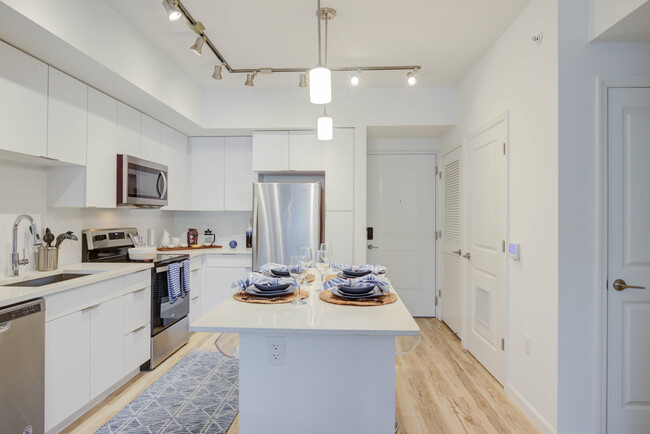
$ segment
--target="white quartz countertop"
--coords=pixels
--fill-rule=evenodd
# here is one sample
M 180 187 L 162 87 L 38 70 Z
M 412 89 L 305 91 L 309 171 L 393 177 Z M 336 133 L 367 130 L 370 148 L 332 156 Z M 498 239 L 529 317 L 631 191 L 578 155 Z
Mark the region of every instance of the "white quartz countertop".
M 167 253 L 188 254 L 192 257 L 214 254 L 225 255 L 252 255 L 252 249 L 248 248 L 238 248 L 240 247 L 234 249 L 227 246 L 220 248 L 190 248 L 181 250 L 163 251 L 159 253 Z
M 211 332 L 301 334 L 318 335 L 369 335 L 416 336 L 421 333 L 418 326 L 400 299 L 390 305 L 374 306 L 360 306 L 338 305 L 323 302 L 313 290 L 322 286 L 317 277 L 311 288 L 302 286 L 311 292 L 306 305 L 278 304 L 255 304 L 238 302 L 231 297 L 192 323 L 190 329 L 196 332 Z
M 9 305 L 36 298 L 54 294 L 71 289 L 91 284 L 152 268 L 152 263 L 78 263 L 64 266 L 55 271 L 43 272 L 34 271 L 21 273 L 20 277 L 0 277 L 0 307 Z M 77 278 L 38 287 L 4 286 L 12 283 L 64 273 L 81 273 L 93 271 L 93 273 Z

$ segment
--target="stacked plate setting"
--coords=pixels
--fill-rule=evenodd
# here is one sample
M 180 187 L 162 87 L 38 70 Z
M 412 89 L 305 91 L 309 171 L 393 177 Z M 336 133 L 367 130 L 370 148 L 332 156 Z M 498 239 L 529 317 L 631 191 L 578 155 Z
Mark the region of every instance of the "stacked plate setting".
M 361 300 L 361 299 L 372 298 L 382 295 L 381 289 L 375 286 L 375 284 L 368 282 L 360 282 L 354 283 L 350 282 L 350 284 L 342 284 L 332 288 L 331 292 L 335 295 L 346 299 Z M 349 269 L 347 270 L 343 270 L 339 273 L 339 277 L 350 279 L 355 279 L 370 274 L 371 270 L 357 270 Z
M 293 293 L 295 291 L 295 287 L 293 285 L 287 284 L 274 285 L 269 283 L 257 283 L 248 287 L 244 290 L 247 294 L 252 295 L 264 297 L 277 297 Z

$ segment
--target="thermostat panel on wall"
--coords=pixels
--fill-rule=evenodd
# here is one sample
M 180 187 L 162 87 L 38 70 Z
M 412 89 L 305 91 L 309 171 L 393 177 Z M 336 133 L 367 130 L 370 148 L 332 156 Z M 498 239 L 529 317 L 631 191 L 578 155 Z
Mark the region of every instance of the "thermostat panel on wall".
M 519 261 L 520 259 L 520 244 L 516 243 L 509 243 L 509 256 L 515 261 Z

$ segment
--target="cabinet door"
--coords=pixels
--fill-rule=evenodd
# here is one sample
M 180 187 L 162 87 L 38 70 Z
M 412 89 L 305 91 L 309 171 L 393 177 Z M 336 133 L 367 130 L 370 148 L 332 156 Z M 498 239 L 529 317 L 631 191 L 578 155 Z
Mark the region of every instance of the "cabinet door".
M 190 204 L 192 210 L 199 210 L 220 211 L 224 210 L 224 137 L 194 137 L 191 139 L 190 152 Z
M 231 288 L 233 281 L 241 279 L 247 276 L 250 272 L 250 268 L 236 267 L 231 268 L 207 267 L 206 282 L 204 294 L 203 311 L 208 312 L 218 305 L 232 296 L 233 292 Z
M 90 399 L 94 398 L 106 390 L 122 378 L 124 369 L 124 296 L 101 303 L 98 307 L 90 310 Z
M 117 141 L 117 153 L 129 155 L 141 158 L 141 113 L 119 101 L 118 103 L 118 118 Z
M 330 242 L 332 246 L 333 254 L 333 260 L 349 264 L 353 263 L 353 234 L 354 226 L 353 212 L 331 211 L 327 211 L 325 217 L 325 241 Z
M 47 104 L 48 66 L 34 58 L 4 43 L 0 42 L 0 117 L 0 149 L 36 156 L 47 156 Z
M 45 422 L 47 431 L 58 424 L 86 404 L 90 398 L 89 394 L 90 362 L 89 356 L 90 334 L 90 312 L 78 311 L 68 315 L 46 323 L 45 330 Z
M 252 137 L 225 137 L 225 166 L 224 170 L 225 178 L 225 210 L 230 211 L 252 211 L 252 187 L 253 181 L 252 158 Z
M 290 170 L 305 171 L 325 171 L 324 151 L 324 147 L 330 144 L 327 142 L 317 140 L 317 135 L 315 131 L 290 131 L 290 137 L 289 160 Z
M 145 362 L 150 359 L 151 329 L 150 323 L 148 323 L 129 333 L 124 336 L 124 375 L 126 375 L 140 367 Z
M 117 108 L 118 104 L 116 100 L 92 88 L 88 88 L 88 127 L 86 181 L 86 206 L 109 208 L 116 208 L 116 165 L 117 143 Z
M 80 165 L 86 165 L 87 112 L 88 92 L 88 86 L 68 75 L 54 68 L 49 67 L 48 110 L 48 127 L 47 156 L 58 160 Z
M 180 210 L 190 210 L 188 164 L 189 155 L 188 157 L 188 137 L 178 131 L 174 131 L 175 155 L 174 162 L 175 178 L 174 182 L 176 187 L 175 209 Z
M 203 271 L 203 267 L 190 271 L 190 286 L 191 290 L 190 294 L 191 298 L 190 307 L 190 323 L 194 322 L 197 319 L 203 314 L 203 277 L 202 279 Z
M 252 166 L 254 171 L 264 172 L 267 171 L 284 171 L 289 170 L 289 131 L 257 131 L 253 133 L 253 153 Z
M 161 125 L 160 134 L 160 163 L 167 166 L 168 170 L 168 205 L 162 209 L 169 210 L 177 210 L 177 192 L 176 194 L 177 183 L 175 157 L 175 144 L 174 135 L 175 131 L 166 125 Z
M 354 203 L 354 130 L 350 128 L 336 128 L 334 132 L 333 140 L 324 147 L 324 157 L 326 174 L 325 189 L 325 209 L 329 211 L 352 211 Z
M 141 158 L 157 163 L 160 163 L 161 159 L 161 123 L 158 121 L 146 115 L 142 114 L 141 123 Z

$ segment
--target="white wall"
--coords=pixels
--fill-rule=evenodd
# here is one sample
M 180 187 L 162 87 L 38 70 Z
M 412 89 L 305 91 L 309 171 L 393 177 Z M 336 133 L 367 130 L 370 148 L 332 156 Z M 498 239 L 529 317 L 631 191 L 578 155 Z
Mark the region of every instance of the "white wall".
M 632 75 L 650 75 L 650 43 L 588 43 L 589 31 L 588 12 L 589 0 L 574 0 L 560 3 L 559 10 L 559 136 L 559 220 L 559 395 L 558 430 L 562 432 L 598 432 L 597 423 L 603 415 L 599 406 L 597 389 L 599 350 L 598 300 L 603 290 L 598 281 L 599 219 L 598 186 L 601 178 L 597 153 L 597 121 L 596 76 L 606 77 Z
M 459 111 L 458 126 L 442 137 L 443 153 L 454 148 L 475 131 L 510 110 L 509 161 L 509 240 L 521 243 L 521 261 L 517 263 L 508 260 L 508 318 L 506 391 L 542 430 L 552 432 L 557 424 L 557 291 L 558 247 L 557 234 L 558 198 L 558 120 L 557 3 L 549 0 L 532 0 L 486 55 L 467 75 L 459 87 Z M 532 339 L 532 353 L 528 356 L 524 351 L 524 333 Z M 530 39 L 541 31 L 545 35 L 540 46 Z

